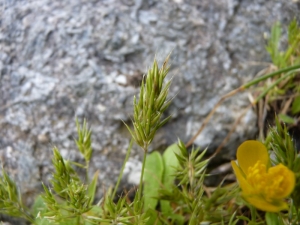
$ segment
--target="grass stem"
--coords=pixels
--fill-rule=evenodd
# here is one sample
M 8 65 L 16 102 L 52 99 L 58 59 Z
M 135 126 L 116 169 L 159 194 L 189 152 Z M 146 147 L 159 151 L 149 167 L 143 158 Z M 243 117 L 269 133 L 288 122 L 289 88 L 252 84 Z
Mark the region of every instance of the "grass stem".
M 116 192 L 118 188 L 122 178 L 125 166 L 129 158 L 131 151 L 133 143 L 133 139 L 131 139 L 131 140 L 128 147 L 124 162 L 123 163 L 118 179 L 116 184 L 114 188 L 114 191 L 112 195 L 112 199 L 116 198 L 115 197 Z
M 139 187 L 138 192 L 138 199 L 140 202 L 142 198 L 143 186 L 143 179 L 145 167 L 147 155 L 148 149 L 148 147 L 147 147 L 145 148 L 144 149 L 144 153 L 142 165 L 142 169 L 141 174 Z M 139 210 L 142 210 L 142 206 L 141 209 Z

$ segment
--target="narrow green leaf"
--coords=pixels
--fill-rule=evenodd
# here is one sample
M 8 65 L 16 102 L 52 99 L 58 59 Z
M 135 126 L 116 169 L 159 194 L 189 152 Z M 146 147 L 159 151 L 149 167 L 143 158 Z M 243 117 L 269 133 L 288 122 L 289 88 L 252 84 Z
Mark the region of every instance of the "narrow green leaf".
M 169 116 L 163 120 L 157 125 L 156 130 L 157 130 L 164 125 L 170 120 L 172 116 L 171 115 Z
M 46 219 L 42 218 L 42 213 L 46 211 L 46 206 L 44 201 L 41 195 L 39 195 L 35 200 L 35 201 L 32 207 L 32 213 L 35 219 L 35 224 L 42 225 L 47 225 L 51 223 Z
M 285 114 L 279 114 L 278 116 L 280 120 L 284 122 L 285 123 L 290 124 L 294 124 L 295 122 L 294 118 L 291 117 Z
M 143 78 L 140 91 L 139 102 L 138 103 L 139 109 L 142 109 L 143 105 L 143 101 L 144 97 L 143 99 L 144 95 L 143 97 L 144 91 L 144 80 Z
M 141 142 L 142 142 L 146 141 L 147 137 L 145 135 L 144 130 L 144 126 L 143 128 L 142 124 L 138 124 L 139 121 L 138 121 L 134 123 L 134 127 L 136 135 L 139 136 Z
M 170 105 L 173 99 L 169 99 L 169 101 L 168 99 L 160 109 L 160 112 L 163 113 Z
M 165 103 L 167 95 L 168 95 L 168 93 L 171 82 L 168 82 L 164 88 L 161 92 L 160 94 L 157 98 L 155 102 L 155 108 L 158 110 L 160 110 L 164 103 Z
M 200 155 L 196 157 L 195 163 L 197 163 L 201 161 L 203 157 L 206 153 L 207 149 L 203 150 L 203 151 Z M 196 152 L 195 150 L 194 152 Z
M 152 126 L 156 126 L 154 125 L 156 124 L 159 122 L 161 115 L 161 113 L 159 112 L 154 113 L 152 114 L 151 123 Z
M 294 100 L 292 104 L 291 111 L 293 115 L 294 115 L 300 112 L 300 96 L 297 96 Z
M 238 219 L 243 220 L 249 222 L 250 222 L 250 219 L 248 217 L 244 216 L 237 216 Z
M 91 182 L 88 186 L 87 192 L 87 196 L 91 198 L 91 200 L 89 206 L 92 206 L 94 199 L 96 191 L 97 184 L 99 172 L 99 171 L 98 169 L 95 173 Z

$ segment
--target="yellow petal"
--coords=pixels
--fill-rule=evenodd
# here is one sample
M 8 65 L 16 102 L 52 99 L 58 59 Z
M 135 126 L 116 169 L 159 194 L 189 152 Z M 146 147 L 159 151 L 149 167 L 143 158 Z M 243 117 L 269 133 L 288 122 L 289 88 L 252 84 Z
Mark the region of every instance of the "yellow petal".
M 247 177 L 248 169 L 250 166 L 254 166 L 257 162 L 259 160 L 267 167 L 269 163 L 269 157 L 268 152 L 265 146 L 261 142 L 252 140 L 250 140 L 242 143 L 239 147 L 237 151 L 237 158 L 239 166 L 245 174 Z
M 242 195 L 245 200 L 258 209 L 263 211 L 270 212 L 278 212 L 282 210 L 286 210 L 288 209 L 288 205 L 287 203 L 283 201 L 279 201 L 273 202 L 272 203 L 268 202 L 263 198 L 259 196 L 255 195 L 244 195 L 244 192 Z
M 253 190 L 251 186 L 250 186 L 245 178 L 245 176 L 241 170 L 237 165 L 235 161 L 231 161 L 231 164 L 236 176 L 240 186 L 242 190 L 245 194 L 251 194 Z
M 269 168 L 268 172 L 274 180 L 273 183 L 274 183 L 277 181 L 279 181 L 279 178 L 282 179 L 280 183 L 280 190 L 276 192 L 276 198 L 279 199 L 285 198 L 291 194 L 295 186 L 295 174 L 285 166 L 281 164 L 277 164 L 279 165 Z

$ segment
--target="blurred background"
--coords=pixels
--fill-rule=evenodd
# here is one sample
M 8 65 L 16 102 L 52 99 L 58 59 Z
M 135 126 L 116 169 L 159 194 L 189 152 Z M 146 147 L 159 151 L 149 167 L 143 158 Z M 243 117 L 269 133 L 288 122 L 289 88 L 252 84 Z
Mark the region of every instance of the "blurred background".
M 83 161 L 74 142 L 76 135 L 75 117 L 82 121 L 85 117 L 93 132 L 93 156 L 91 164 L 91 175 L 99 168 L 99 186 L 107 188 L 115 183 L 129 143 L 130 137 L 122 121 L 131 123 L 133 96 L 138 94 L 141 81 L 156 56 L 160 64 L 171 51 L 171 67 L 169 79 L 173 78 L 169 97 L 175 97 L 167 113 L 173 116 L 170 122 L 158 132 L 151 149 L 163 150 L 179 138 L 186 142 L 196 133 L 206 116 L 221 96 L 253 78 L 260 70 L 269 66 L 270 59 L 265 49 L 266 41 L 275 22 L 280 22 L 285 27 L 295 17 L 300 16 L 300 2 L 284 0 L 105 0 L 1 0 L 0 5 L 1 14 L 0 29 L 0 155 L 1 163 L 21 186 L 21 191 L 30 203 L 33 196 L 41 190 L 41 181 L 47 183 L 51 175 L 52 146 L 57 146 L 65 158 L 79 162 Z M 234 122 L 250 103 L 246 92 L 228 100 L 217 110 L 216 114 L 193 144 L 203 149 L 208 147 L 210 154 L 214 151 L 228 133 Z M 237 146 L 246 139 L 253 139 L 257 137 L 257 115 L 251 108 L 242 119 L 227 144 L 219 155 L 220 163 L 234 158 Z M 124 185 L 134 185 L 139 177 L 141 150 L 135 146 L 125 171 Z M 103 189 L 99 188 L 99 196 Z

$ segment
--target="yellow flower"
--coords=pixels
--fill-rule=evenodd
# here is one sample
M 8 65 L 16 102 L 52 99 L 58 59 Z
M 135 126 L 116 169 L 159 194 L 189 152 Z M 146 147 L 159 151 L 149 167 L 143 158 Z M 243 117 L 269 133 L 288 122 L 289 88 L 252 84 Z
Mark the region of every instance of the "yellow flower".
M 290 195 L 294 188 L 295 184 L 295 174 L 285 166 L 280 164 L 270 168 L 270 159 L 266 147 L 261 142 L 249 140 L 240 145 L 237 151 L 237 163 L 234 161 L 230 161 L 242 191 L 242 197 L 252 205 L 261 210 L 271 212 L 277 212 L 288 209 L 288 205 L 283 199 Z

